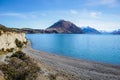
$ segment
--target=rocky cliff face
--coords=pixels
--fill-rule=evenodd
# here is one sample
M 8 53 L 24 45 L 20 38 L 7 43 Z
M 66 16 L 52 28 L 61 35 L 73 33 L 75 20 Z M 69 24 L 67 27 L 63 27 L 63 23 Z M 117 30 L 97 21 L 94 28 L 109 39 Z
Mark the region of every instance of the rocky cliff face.
M 6 50 L 10 51 L 14 49 L 21 48 L 25 45 L 26 41 L 27 41 L 25 37 L 25 33 L 12 31 L 6 31 L 8 30 L 4 31 L 1 29 L 0 30 L 0 50 L 3 51 L 8 51 Z

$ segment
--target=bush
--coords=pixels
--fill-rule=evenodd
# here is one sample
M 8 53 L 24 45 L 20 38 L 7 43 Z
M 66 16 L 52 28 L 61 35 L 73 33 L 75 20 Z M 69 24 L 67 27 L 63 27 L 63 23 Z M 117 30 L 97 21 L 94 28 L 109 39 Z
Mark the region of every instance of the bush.
M 20 48 L 22 48 L 24 44 L 22 42 L 17 39 L 15 41 L 16 46 Z
M 22 42 L 25 44 L 27 44 L 27 41 Z
M 11 55 L 9 62 L 8 60 L 8 64 L 4 64 L 0 66 L 0 70 L 4 73 L 5 77 L 6 80 L 35 80 L 38 74 L 37 74 L 40 69 L 37 65 L 37 64 L 32 61 L 32 59 L 27 56 L 26 55 L 26 54 L 20 51 L 15 52 L 12 56 Z
M 52 80 L 56 80 L 56 75 L 52 74 L 49 74 L 49 79 Z
M 7 52 L 13 52 L 14 48 L 9 48 L 11 49 L 6 49 Z
M 4 51 L 4 48 L 2 48 L 1 51 Z
M 28 58 L 25 54 L 25 53 L 22 52 L 22 51 L 18 51 L 14 53 L 11 57 L 16 57 L 22 60 L 24 60 Z
M 2 34 L 0 30 L 0 32 L 0 37 Z

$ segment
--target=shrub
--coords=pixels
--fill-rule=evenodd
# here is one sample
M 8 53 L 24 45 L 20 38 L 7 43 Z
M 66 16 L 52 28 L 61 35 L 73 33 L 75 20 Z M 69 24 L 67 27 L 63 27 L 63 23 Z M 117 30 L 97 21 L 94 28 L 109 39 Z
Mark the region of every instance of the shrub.
M 22 42 L 17 39 L 15 41 L 16 46 L 20 48 L 22 48 L 24 44 Z
M 6 49 L 7 52 L 13 52 L 14 48 L 9 48 L 11 49 Z
M 0 32 L 0 37 L 2 34 L 0 30 Z
M 56 75 L 52 74 L 49 74 L 49 79 L 52 80 L 56 80 Z
M 22 60 L 24 60 L 28 58 L 25 54 L 25 53 L 22 52 L 22 51 L 18 51 L 14 53 L 11 57 L 16 57 Z
M 11 55 L 9 62 L 8 60 L 8 64 L 4 64 L 0 65 L 0 71 L 1 69 L 4 74 L 6 80 L 35 80 L 37 76 L 37 74 L 40 69 L 37 65 L 37 64 L 32 61 L 30 57 L 29 59 L 28 55 L 27 57 L 26 54 L 20 51 L 15 52 L 12 56 Z
M 0 51 L 4 51 L 4 49 L 3 47 Z
M 27 41 L 22 42 L 25 44 L 27 44 Z

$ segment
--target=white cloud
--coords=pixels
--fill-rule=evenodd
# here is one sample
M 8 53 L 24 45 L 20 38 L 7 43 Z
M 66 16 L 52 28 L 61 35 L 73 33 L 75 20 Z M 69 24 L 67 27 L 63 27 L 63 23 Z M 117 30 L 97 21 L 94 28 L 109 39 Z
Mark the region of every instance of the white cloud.
M 42 16 L 48 16 L 44 13 L 39 14 Z
M 24 13 L 20 13 L 13 12 L 9 13 L 1 13 L 0 16 L 8 16 L 20 18 L 26 19 L 31 18 L 36 18 L 41 16 L 45 17 L 43 16 L 46 16 L 46 14 L 37 12 Z
M 26 15 L 19 13 L 3 13 L 1 14 L 0 15 L 3 16 L 10 16 L 23 18 L 27 18 L 27 15 Z
M 104 6 L 114 7 L 120 5 L 118 3 L 120 2 L 117 0 L 88 0 L 87 6 L 88 5 L 93 6 L 106 5 Z
M 102 13 L 103 12 L 90 12 L 90 16 L 93 18 L 99 18 Z
M 70 13 L 73 14 L 78 14 L 78 11 L 74 10 L 70 10 Z

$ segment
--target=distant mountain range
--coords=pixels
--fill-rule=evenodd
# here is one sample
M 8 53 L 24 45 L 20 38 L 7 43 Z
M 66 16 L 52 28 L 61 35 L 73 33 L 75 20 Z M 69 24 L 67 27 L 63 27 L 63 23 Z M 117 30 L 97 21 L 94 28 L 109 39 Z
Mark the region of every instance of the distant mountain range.
M 102 33 L 97 30 L 88 26 L 87 27 L 83 27 L 82 30 L 84 33 L 89 34 L 100 34 Z
M 100 31 L 89 26 L 80 28 L 80 27 L 77 26 L 73 23 L 69 21 L 61 20 L 58 21 L 49 27 L 43 30 L 44 29 L 38 29 L 24 28 L 20 29 L 16 28 L 12 28 L 12 30 L 18 31 L 22 31 L 29 34 L 38 33 L 46 33 L 51 34 L 49 33 L 62 34 L 120 34 L 120 29 L 116 30 L 112 32 Z
M 120 34 L 120 29 L 113 31 L 112 34 Z

